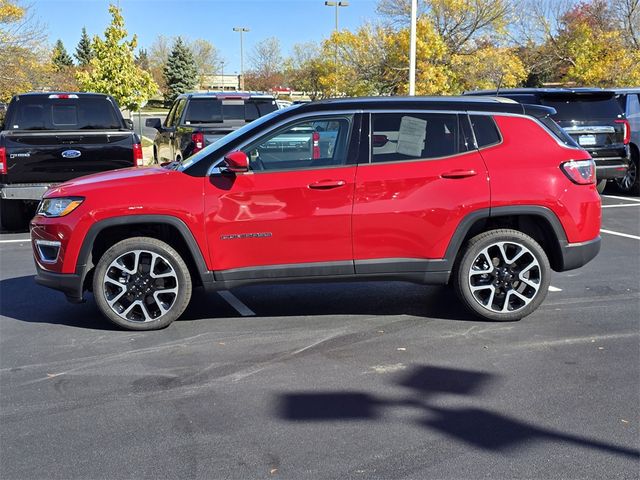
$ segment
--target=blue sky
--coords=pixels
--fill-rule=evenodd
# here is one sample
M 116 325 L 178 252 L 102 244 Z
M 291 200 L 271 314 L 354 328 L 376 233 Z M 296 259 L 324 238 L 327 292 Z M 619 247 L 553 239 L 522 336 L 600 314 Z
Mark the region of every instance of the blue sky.
M 245 36 L 245 55 L 250 52 L 257 42 L 272 36 L 279 38 L 284 54 L 288 53 L 292 45 L 300 42 L 321 40 L 330 34 L 335 24 L 335 9 L 324 5 L 324 0 L 119 0 L 129 33 L 137 33 L 140 47 L 149 47 L 158 34 L 191 38 L 203 38 L 212 42 L 220 51 L 225 61 L 225 74 L 239 71 L 240 58 L 239 34 L 232 31 L 233 26 L 243 26 L 252 29 Z M 36 17 L 46 26 L 51 45 L 60 37 L 69 53 L 73 53 L 80 37 L 82 26 L 86 27 L 89 35 L 102 34 L 109 21 L 108 0 L 37 0 L 31 2 Z M 376 19 L 375 9 L 378 0 L 350 0 L 348 7 L 340 8 L 339 15 L 340 28 L 354 29 L 366 21 Z

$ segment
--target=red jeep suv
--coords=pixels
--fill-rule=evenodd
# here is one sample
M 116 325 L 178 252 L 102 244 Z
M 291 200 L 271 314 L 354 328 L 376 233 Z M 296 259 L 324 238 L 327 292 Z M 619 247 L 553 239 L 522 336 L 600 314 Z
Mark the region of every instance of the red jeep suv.
M 110 320 L 126 329 L 143 330 L 165 327 L 184 313 L 195 285 L 214 290 L 265 282 L 299 282 L 341 280 L 401 280 L 429 284 L 453 284 L 462 303 L 479 317 L 494 320 L 517 320 L 533 312 L 546 296 L 552 270 L 563 271 L 580 267 L 598 255 L 601 201 L 595 187 L 595 168 L 592 158 L 552 121 L 553 108 L 484 97 L 384 97 L 328 100 L 295 106 L 271 113 L 222 138 L 191 157 L 165 167 L 123 169 L 84 177 L 54 187 L 45 194 L 30 228 L 39 284 L 63 291 L 71 302 L 82 302 L 84 290 L 92 290 L 99 309 Z

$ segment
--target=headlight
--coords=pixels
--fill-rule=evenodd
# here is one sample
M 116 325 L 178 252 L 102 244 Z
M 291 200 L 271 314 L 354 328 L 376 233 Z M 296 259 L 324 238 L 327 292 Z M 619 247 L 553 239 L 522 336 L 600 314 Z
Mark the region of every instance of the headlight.
M 47 217 L 61 217 L 67 215 L 73 211 L 83 202 L 84 198 L 78 197 L 64 197 L 60 198 L 47 198 L 42 200 L 38 209 L 37 214 Z

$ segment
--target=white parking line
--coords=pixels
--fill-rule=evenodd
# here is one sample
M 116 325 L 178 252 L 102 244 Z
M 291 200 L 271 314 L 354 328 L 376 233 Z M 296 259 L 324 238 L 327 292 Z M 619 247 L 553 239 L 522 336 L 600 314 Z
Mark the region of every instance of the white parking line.
M 633 235 L 629 234 L 612 231 L 603 229 L 600 230 L 600 231 L 607 234 L 614 235 L 637 240 L 640 240 L 640 236 Z
M 563 290 L 561 289 L 553 286 L 549 286 L 548 289 L 549 292 L 560 292 Z
M 640 199 L 631 197 L 625 197 L 609 195 L 602 195 L 602 197 L 615 199 L 629 201 L 636 202 L 640 202 Z
M 222 290 L 217 293 L 232 306 L 240 315 L 245 316 L 255 316 L 255 313 L 228 290 Z
M 0 240 L 0 243 L 30 243 L 30 239 L 12 239 L 10 240 Z
M 634 204 L 626 204 L 606 205 L 602 205 L 602 208 L 613 208 L 632 207 L 640 207 L 640 203 L 636 203 Z

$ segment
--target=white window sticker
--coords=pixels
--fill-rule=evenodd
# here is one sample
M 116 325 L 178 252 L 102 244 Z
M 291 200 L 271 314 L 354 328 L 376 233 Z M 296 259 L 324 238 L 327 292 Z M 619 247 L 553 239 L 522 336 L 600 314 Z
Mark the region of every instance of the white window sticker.
M 422 119 L 408 116 L 403 116 L 401 120 L 400 129 L 398 138 L 397 153 L 415 157 L 421 157 L 424 147 L 426 136 L 426 131 L 427 121 Z

